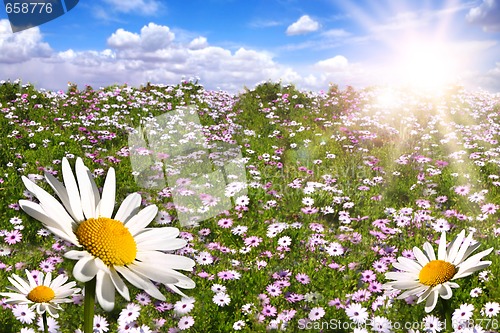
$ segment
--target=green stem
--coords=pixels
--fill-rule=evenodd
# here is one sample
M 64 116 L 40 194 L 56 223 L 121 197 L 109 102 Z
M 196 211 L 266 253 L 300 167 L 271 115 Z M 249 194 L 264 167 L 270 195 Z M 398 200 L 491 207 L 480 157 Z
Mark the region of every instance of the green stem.
M 49 332 L 48 329 L 47 316 L 45 311 L 42 315 L 42 320 L 44 329 L 44 333 L 48 333 Z
M 449 300 L 441 299 L 442 303 L 443 314 L 445 318 L 445 330 L 449 332 L 453 332 L 452 317 L 452 313 L 451 309 L 450 302 Z
M 96 278 L 94 277 L 93 279 L 85 283 L 84 311 L 84 333 L 92 333 L 93 331 L 94 306 L 95 302 L 95 298 Z

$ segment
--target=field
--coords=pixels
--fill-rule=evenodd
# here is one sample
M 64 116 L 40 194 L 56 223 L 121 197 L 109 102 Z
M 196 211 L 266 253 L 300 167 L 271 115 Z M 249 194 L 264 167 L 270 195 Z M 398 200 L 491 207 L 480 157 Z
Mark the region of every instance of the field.
M 440 94 L 425 94 L 407 89 L 371 88 L 360 90 L 332 85 L 323 92 L 300 91 L 293 86 L 268 81 L 236 95 L 221 91 L 209 91 L 195 81 L 186 81 L 174 86 L 147 84 L 141 87 L 115 86 L 100 88 L 69 86 L 67 91 L 44 91 L 20 82 L 2 81 L 0 92 L 0 292 L 8 292 L 12 273 L 26 279 L 25 270 L 71 276 L 75 262 L 63 256 L 75 246 L 49 232 L 42 223 L 20 209 L 19 200 L 35 200 L 21 181 L 24 175 L 57 198 L 43 176 L 47 172 L 62 182 L 62 161 L 65 157 L 73 169 L 80 156 L 101 188 L 111 166 L 116 172 L 116 207 L 129 193 L 140 192 L 143 207 L 154 204 L 160 211 L 149 227 L 177 227 L 187 246 L 174 252 L 197 262 L 192 272 L 181 272 L 195 282 L 195 288 L 181 290 L 190 298 L 184 298 L 158 284 L 167 300 L 159 301 L 129 283 L 130 303 L 117 293 L 114 310 L 107 312 L 96 306 L 93 332 L 258 332 L 275 331 L 298 332 L 500 332 L 499 246 L 500 162 L 500 96 L 452 87 Z M 216 202 L 200 199 L 207 217 L 188 224 L 190 208 L 180 209 L 172 182 L 165 183 L 134 162 L 130 138 L 151 121 L 178 109 L 195 110 L 198 121 L 196 136 L 206 141 L 190 150 L 198 160 L 188 165 L 189 172 L 182 173 L 184 184 L 197 181 L 184 177 L 218 170 L 218 165 L 198 151 L 202 147 L 231 147 L 241 159 L 243 171 L 239 176 L 248 186 L 225 200 L 231 204 L 220 209 Z M 397 300 L 398 292 L 387 287 L 386 273 L 394 271 L 398 257 L 415 258 L 414 246 L 422 250 L 426 241 L 438 252 L 438 243 L 443 231 L 450 242 L 463 230 L 475 240 L 463 240 L 470 246 L 479 241 L 476 253 L 494 248 L 483 260 L 492 262 L 466 277 L 454 280 L 459 286 L 448 301 L 439 300 L 431 311 L 425 312 L 425 300 L 417 304 L 416 295 Z M 36 332 L 42 324 L 41 316 L 30 310 L 17 311 L 3 299 L 0 315 L 1 332 Z M 59 312 L 59 318 L 48 317 L 48 331 L 65 333 L 83 329 L 83 295 L 78 292 Z M 172 143 L 161 146 L 160 173 L 170 170 L 163 165 L 182 148 Z M 189 127 L 185 133 L 174 130 L 162 134 L 189 142 Z M 181 195 L 186 206 L 200 204 L 193 191 Z

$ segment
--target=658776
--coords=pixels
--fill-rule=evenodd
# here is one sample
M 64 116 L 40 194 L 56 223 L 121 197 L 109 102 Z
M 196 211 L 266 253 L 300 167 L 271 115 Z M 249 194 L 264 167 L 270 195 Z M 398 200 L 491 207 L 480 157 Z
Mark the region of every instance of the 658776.
M 41 2 L 15 2 L 13 3 L 6 3 L 5 6 L 6 13 L 9 14 L 13 13 L 16 14 L 33 14 L 37 13 L 41 14 L 45 13 L 48 14 L 52 13 L 52 3 L 48 2 L 49 3 Z

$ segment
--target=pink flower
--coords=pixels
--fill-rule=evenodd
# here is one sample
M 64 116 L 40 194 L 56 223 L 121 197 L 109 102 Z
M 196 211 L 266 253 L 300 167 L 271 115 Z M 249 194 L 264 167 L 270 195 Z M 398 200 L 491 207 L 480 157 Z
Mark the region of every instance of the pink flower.
M 194 322 L 194 318 L 191 316 L 184 316 L 182 317 L 181 317 L 178 323 L 178 327 L 180 330 L 184 330 L 188 329 L 193 326 Z
M 277 311 L 275 307 L 271 305 L 265 305 L 262 311 L 260 312 L 266 317 L 272 317 L 276 315 Z
M 255 236 L 251 236 L 244 239 L 244 241 L 245 245 L 251 247 L 255 247 L 259 245 L 262 241 L 262 238 Z
M 16 244 L 22 240 L 22 235 L 17 229 L 10 232 L 6 232 L 4 237 L 4 241 L 10 245 Z

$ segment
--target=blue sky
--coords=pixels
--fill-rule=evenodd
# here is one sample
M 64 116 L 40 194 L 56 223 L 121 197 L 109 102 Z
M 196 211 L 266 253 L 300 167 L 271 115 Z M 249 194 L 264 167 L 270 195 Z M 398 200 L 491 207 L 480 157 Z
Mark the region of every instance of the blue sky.
M 452 82 L 458 82 L 471 89 L 480 88 L 500 93 L 500 0 L 458 1 L 421 1 L 255 0 L 249 1 L 227 0 L 101 0 L 81 1 L 73 10 L 49 23 L 13 34 L 4 10 L 0 10 L 0 79 L 21 79 L 40 88 L 66 90 L 68 82 L 91 85 L 95 88 L 111 84 L 177 83 L 183 78 L 197 77 L 207 89 L 222 89 L 236 92 L 266 80 L 280 80 L 293 83 L 301 88 L 315 91 L 327 89 L 330 83 L 363 87 L 376 84 L 392 85 L 405 84 L 434 88 Z

